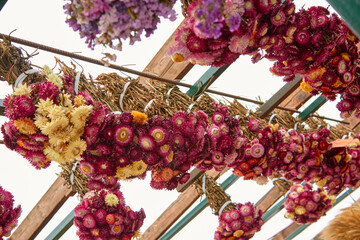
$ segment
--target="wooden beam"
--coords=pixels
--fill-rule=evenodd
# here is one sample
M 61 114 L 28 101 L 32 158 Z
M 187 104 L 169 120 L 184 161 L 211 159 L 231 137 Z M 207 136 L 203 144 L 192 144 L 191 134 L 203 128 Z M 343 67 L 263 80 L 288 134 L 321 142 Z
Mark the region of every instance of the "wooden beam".
M 205 172 L 200 170 L 196 168 L 190 172 L 190 178 L 186 183 L 178 185 L 178 187 L 176 188 L 179 193 L 183 192 L 190 186 Z
M 154 222 L 143 234 L 139 240 L 153 240 L 157 239 L 165 233 L 182 215 L 201 195 L 197 191 L 194 186 L 190 186 L 183 192 L 179 196 Z M 224 171 L 220 172 L 220 173 L 214 170 L 210 170 L 210 171 L 205 172 L 210 176 L 216 179 L 221 176 Z
M 291 108 L 298 109 L 314 95 L 305 92 L 299 87 L 293 91 L 284 101 L 279 104 L 280 105 L 278 106 Z
M 59 177 L 56 180 L 31 211 L 17 228 L 9 240 L 18 240 L 22 239 L 31 240 L 35 238 L 42 229 L 50 220 L 58 210 L 65 202 L 69 197 L 75 195 L 71 188 L 67 188 L 64 184 L 63 178 Z
M 172 61 L 171 57 L 167 55 L 167 51 L 169 47 L 175 44 L 174 35 L 175 35 L 175 31 L 164 44 L 153 58 L 145 68 L 142 72 L 148 72 L 159 76 L 165 78 L 173 80 L 178 79 L 182 79 L 191 69 L 194 65 L 188 61 L 184 61 L 180 63 L 176 63 Z M 145 85 L 146 85 L 144 77 L 138 77 L 139 81 Z M 148 80 L 150 83 L 155 80 Z M 181 26 L 182 22 L 179 26 Z
M 280 232 L 271 238 L 269 239 L 274 240 L 283 240 L 293 232 L 301 226 L 303 225 L 299 224 L 298 224 L 294 222 Z
M 271 112 L 284 100 L 294 91 L 298 88 L 302 79 L 300 76 L 296 76 L 294 80 L 286 84 L 276 93 L 268 100 L 256 111 L 257 115 L 261 118 L 264 118 Z
M 273 188 L 269 190 L 267 194 L 262 197 L 255 205 L 265 213 L 273 204 L 283 196 L 283 194 L 275 185 Z

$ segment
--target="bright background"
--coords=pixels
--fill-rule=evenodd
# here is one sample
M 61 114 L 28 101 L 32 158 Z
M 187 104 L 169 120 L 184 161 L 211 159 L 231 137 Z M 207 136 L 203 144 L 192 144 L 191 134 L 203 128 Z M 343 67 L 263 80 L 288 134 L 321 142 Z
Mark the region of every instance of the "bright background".
M 99 59 L 103 57 L 102 53 L 113 51 L 97 46 L 94 51 L 87 48 L 84 40 L 66 24 L 62 6 L 65 1 L 34 0 L 30 1 L 22 0 L 9 0 L 0 13 L 0 32 L 7 35 L 14 30 L 12 36 L 87 56 L 92 58 Z M 25 159 L 1 145 L 0 185 L 15 195 L 16 204 L 22 204 L 23 212 L 19 222 L 23 220 L 55 180 L 60 169 L 54 162 L 48 169 L 39 171 L 34 169 Z M 213 89 L 253 99 L 260 99 L 265 102 L 284 85 L 281 78 L 273 76 L 268 69 L 272 65 L 267 59 L 253 65 L 248 56 L 242 56 L 236 62 L 231 65 L 211 87 Z M 179 193 L 175 191 L 160 191 L 151 189 L 149 184 L 150 178 L 143 180 L 137 180 L 122 183 L 121 190 L 124 194 L 127 204 L 135 210 L 144 208 L 147 216 L 141 230 L 145 231 L 177 197 Z M 178 13 L 178 19 L 174 22 L 162 19 L 155 33 L 149 38 L 143 38 L 142 42 L 136 42 L 132 47 L 124 43 L 123 52 L 115 52 L 117 56 L 116 64 L 142 71 L 183 19 L 179 0 L 175 6 Z M 172 239 L 179 240 L 212 239 L 218 223 L 217 217 L 212 215 L 211 208 L 207 208 Z M 258 186 L 255 182 L 239 180 L 227 190 L 233 201 L 244 203 L 248 201 L 255 203 L 272 188 L 272 182 L 264 186 Z M 295 239 L 304 240 L 313 238 L 338 213 L 339 209 L 349 206 L 360 197 L 360 192 L 356 191 L 329 212 L 326 216 L 308 228 Z M 78 203 L 80 199 L 76 196 L 69 199 L 35 239 L 39 240 L 44 239 L 58 224 Z M 261 232 L 257 233 L 253 239 L 262 240 L 269 238 L 292 222 L 284 218 L 284 210 L 263 226 Z M 54 54 L 40 50 L 38 55 L 31 59 L 32 63 L 39 66 L 47 65 L 51 67 L 55 67 Z M 77 61 L 84 68 L 85 72 L 90 74 L 94 77 L 101 73 L 115 72 L 114 70 L 104 67 Z M 185 76 L 184 81 L 191 84 L 195 82 L 209 67 L 196 66 Z M 335 107 L 336 101 L 324 105 L 317 113 L 339 119 L 339 112 Z M 310 1 L 300 0 L 295 0 L 295 4 L 299 7 L 303 6 L 308 7 L 315 3 L 322 6 L 329 6 L 325 0 Z M 75 227 L 71 227 L 60 239 L 73 240 L 77 239 Z M 6 83 L 0 82 L 0 99 L 13 91 Z M 70 66 L 71 59 L 61 56 L 56 56 Z M 31 54 L 35 49 L 14 44 L 24 49 Z M 252 109 L 256 106 L 241 101 L 244 106 Z M 221 177 L 218 182 L 224 181 L 229 175 L 229 173 Z M 0 117 L 1 124 L 8 120 L 4 117 Z M 197 200 L 195 205 L 201 202 Z

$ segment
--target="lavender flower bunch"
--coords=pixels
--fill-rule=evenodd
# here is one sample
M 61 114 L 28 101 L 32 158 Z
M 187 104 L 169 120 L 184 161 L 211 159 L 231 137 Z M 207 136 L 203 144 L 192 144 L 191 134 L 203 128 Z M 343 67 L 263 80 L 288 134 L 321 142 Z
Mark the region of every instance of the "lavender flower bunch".
M 147 38 L 153 33 L 160 21 L 160 17 L 168 18 L 173 22 L 176 18 L 176 12 L 172 9 L 176 0 L 124 0 L 120 1 L 112 0 L 70 0 L 64 6 L 65 14 L 68 16 L 66 21 L 74 31 L 79 31 L 81 37 L 86 38 L 86 42 L 90 48 L 94 48 L 95 45 L 102 44 L 121 50 L 123 40 L 128 40 L 131 45 L 140 40 L 144 31 Z

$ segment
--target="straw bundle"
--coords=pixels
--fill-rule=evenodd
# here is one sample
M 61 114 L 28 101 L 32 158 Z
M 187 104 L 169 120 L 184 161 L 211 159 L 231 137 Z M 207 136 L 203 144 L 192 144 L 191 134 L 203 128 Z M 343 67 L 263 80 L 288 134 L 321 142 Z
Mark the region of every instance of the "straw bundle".
M 285 195 L 290 189 L 290 188 L 293 184 L 293 183 L 284 179 L 280 174 L 275 173 L 270 177 L 273 181 L 274 186 L 276 186 L 280 192 L 284 193 L 282 194 Z
M 205 194 L 209 204 L 215 215 L 219 215 L 219 211 L 224 204 L 229 201 L 231 201 L 231 198 L 226 193 L 216 182 L 213 178 L 204 174 L 205 177 L 200 177 L 196 182 L 195 180 L 194 184 L 196 188 L 200 193 Z M 236 208 L 236 204 L 232 203 L 230 203 L 224 208 L 222 212 L 224 213 Z M 204 193 L 203 188 L 203 180 L 205 180 L 205 193 Z
M 331 240 L 355 240 L 360 239 L 360 200 L 355 202 L 352 206 L 341 210 L 342 212 L 335 217 L 330 223 L 321 233 L 318 239 Z
M 61 177 L 65 180 L 65 185 L 69 188 L 71 187 L 73 191 L 78 193 L 81 198 L 82 198 L 84 194 L 90 191 L 91 190 L 87 187 L 87 183 L 89 179 L 89 178 L 81 172 L 77 166 L 77 163 L 69 163 L 65 164 L 61 164 L 60 167 L 63 169 L 59 175 Z
M 21 50 L 13 45 L 8 41 L 4 39 L 4 41 L 0 41 L 0 81 L 7 81 L 12 87 L 19 75 L 28 70 L 32 68 L 30 63 L 28 60 L 31 56 L 24 57 Z M 37 80 L 39 81 L 39 74 L 32 74 L 26 78 L 25 82 L 30 83 L 34 82 Z

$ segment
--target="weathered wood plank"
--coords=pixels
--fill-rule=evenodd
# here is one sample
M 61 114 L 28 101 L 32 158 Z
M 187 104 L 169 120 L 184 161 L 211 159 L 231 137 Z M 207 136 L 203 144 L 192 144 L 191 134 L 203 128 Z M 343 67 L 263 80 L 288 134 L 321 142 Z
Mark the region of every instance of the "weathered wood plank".
M 200 196 L 200 195 L 194 186 L 190 186 L 183 192 L 179 196 L 154 222 L 143 234 L 139 240 L 156 240 L 166 232 L 183 214 Z M 216 179 L 222 175 L 224 171 L 220 172 L 220 173 L 214 170 L 211 170 L 206 172 L 208 176 L 210 176 Z
M 180 63 L 176 63 L 172 61 L 171 57 L 167 55 L 167 51 L 169 47 L 175 43 L 174 36 L 175 31 L 164 44 L 153 58 L 145 68 L 142 72 L 148 72 L 159 76 L 165 78 L 173 80 L 176 79 L 182 79 L 191 69 L 194 65 L 188 61 L 184 61 Z M 144 82 L 145 78 L 139 77 L 139 82 Z M 151 84 L 152 81 L 153 80 L 147 79 Z M 181 26 L 182 22 L 181 24 L 178 26 Z
M 58 210 L 70 196 L 74 195 L 71 189 L 64 186 L 64 182 L 63 178 L 59 177 L 56 180 L 31 211 L 17 228 L 9 240 L 30 240 L 35 238 L 42 229 L 50 220 Z
M 301 226 L 301 224 L 298 224 L 294 222 L 291 224 L 283 230 L 271 238 L 269 239 L 276 240 L 283 240 L 287 238 L 285 237 L 287 237 L 293 232 Z
M 280 105 L 278 106 L 291 108 L 298 109 L 313 96 L 309 93 L 304 92 L 299 86 L 298 88 L 293 91 L 284 101 L 279 104 Z
M 256 204 L 256 206 L 264 212 L 265 212 L 278 200 L 283 196 L 283 193 L 275 186 L 267 192 L 267 194 L 262 197 Z
M 272 111 L 284 100 L 294 91 L 298 88 L 302 79 L 300 76 L 296 76 L 294 80 L 286 84 L 276 93 L 259 108 L 256 113 L 260 118 L 264 118 L 265 117 Z

